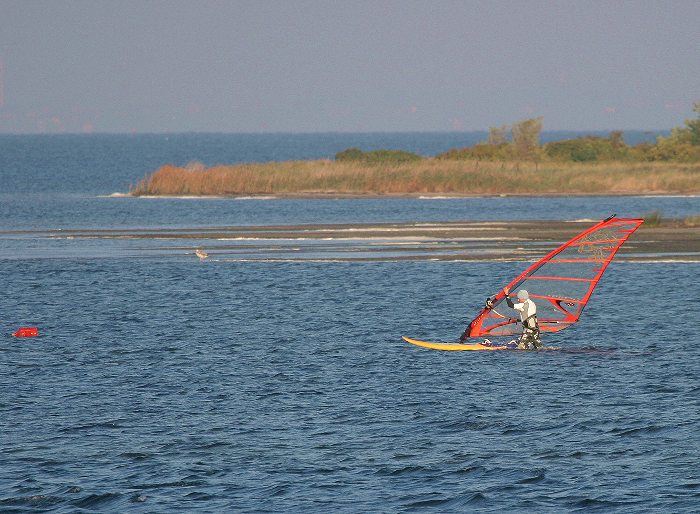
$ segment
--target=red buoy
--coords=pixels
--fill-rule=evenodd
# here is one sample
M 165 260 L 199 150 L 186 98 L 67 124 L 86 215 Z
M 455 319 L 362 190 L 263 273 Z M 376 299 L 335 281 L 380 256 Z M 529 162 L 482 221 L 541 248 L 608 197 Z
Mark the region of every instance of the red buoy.
M 23 328 L 19 328 L 16 332 L 12 334 L 15 337 L 34 337 L 38 336 L 38 328 L 36 327 L 21 327 Z

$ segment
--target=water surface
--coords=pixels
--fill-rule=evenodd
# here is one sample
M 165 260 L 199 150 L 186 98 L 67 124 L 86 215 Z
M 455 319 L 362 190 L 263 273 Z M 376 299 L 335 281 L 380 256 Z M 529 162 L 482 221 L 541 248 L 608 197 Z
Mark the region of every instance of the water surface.
M 696 375 L 700 358 L 694 295 L 700 264 L 613 262 L 578 325 L 546 340 L 557 352 L 436 352 L 407 345 L 399 336 L 448 341 L 457 337 L 485 300 L 528 265 L 524 262 L 461 262 L 295 258 L 292 241 L 281 241 L 287 259 L 214 259 L 200 263 L 191 253 L 197 241 L 60 238 L 62 233 L 78 229 L 165 229 L 278 224 L 480 220 L 507 220 L 525 208 L 529 219 L 554 220 L 639 215 L 658 208 L 670 217 L 700 213 L 698 198 L 535 198 L 295 200 L 152 200 L 108 197 L 163 162 L 224 162 L 319 157 L 353 145 L 348 138 L 303 136 L 284 143 L 284 136 L 183 136 L 170 140 L 156 136 L 0 137 L 0 274 L 5 292 L 0 297 L 0 508 L 4 512 L 238 511 L 313 512 L 511 511 L 694 512 L 700 500 L 700 389 Z M 351 142 L 429 152 L 446 138 L 392 135 L 405 146 L 364 134 Z M 39 338 L 15 339 L 8 335 L 19 326 L 39 326 Z M 363 242 L 339 247 L 329 240 L 317 253 L 352 252 Z
M 5 332 L 13 325 L 38 325 L 42 335 L 36 339 L 0 341 L 0 373 L 2 434 L 0 484 L 2 509 L 141 510 L 408 511 L 429 506 L 445 512 L 465 509 L 558 511 L 578 508 L 646 512 L 695 510 L 699 498 L 697 340 L 692 323 L 670 325 L 639 314 L 639 305 L 674 304 L 674 320 L 694 319 L 691 289 L 700 267 L 687 264 L 613 265 L 579 325 L 546 341 L 569 351 L 539 353 L 509 352 L 437 352 L 413 347 L 400 340 L 400 334 L 443 340 L 455 339 L 484 298 L 513 274 L 513 263 L 372 262 L 368 263 L 200 263 L 187 259 L 38 259 L 3 263 L 7 293 L 0 302 Z

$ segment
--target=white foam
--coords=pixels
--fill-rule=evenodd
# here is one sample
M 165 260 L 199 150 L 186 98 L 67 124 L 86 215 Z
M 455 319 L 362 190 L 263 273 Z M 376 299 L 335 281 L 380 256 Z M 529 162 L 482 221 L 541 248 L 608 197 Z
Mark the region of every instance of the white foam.
M 366 241 L 390 241 L 385 237 L 307 237 L 295 237 L 283 238 L 277 237 L 273 238 L 255 237 L 237 237 L 233 238 L 217 238 L 218 241 L 346 241 L 350 242 L 355 241 L 361 242 Z M 435 238 L 424 236 L 419 236 L 413 237 L 405 236 L 401 237 L 397 236 L 391 238 L 391 241 L 401 240 L 412 241 L 435 241 Z M 497 240 L 501 238 L 493 238 Z
M 128 198 L 132 196 L 128 193 L 118 192 L 114 192 L 108 195 L 97 195 L 98 198 Z
M 501 198 L 506 197 L 506 195 L 437 195 L 433 196 L 429 195 L 423 195 L 416 197 L 419 200 L 473 200 Z
M 188 200 L 217 199 L 221 199 L 225 197 L 210 195 L 202 195 L 200 196 L 194 195 L 141 195 L 136 197 L 142 199 L 162 199 L 171 200 L 175 199 L 180 200 Z
M 174 199 L 181 200 L 221 199 L 244 200 L 274 200 L 279 198 L 275 196 L 257 196 L 253 195 L 243 196 L 221 195 L 137 195 L 133 195 L 129 193 L 115 192 L 108 195 L 97 195 L 101 198 L 130 198 L 153 199 L 165 199 L 172 200 Z
M 410 232 L 418 230 L 421 228 L 430 228 L 430 230 L 438 232 L 449 232 L 469 230 L 506 230 L 506 228 L 500 227 L 463 226 L 445 227 L 436 225 L 422 224 L 416 224 L 415 226 L 405 227 L 375 227 L 371 226 L 351 228 L 325 229 L 315 229 L 305 230 L 308 232 L 389 232 Z
M 339 259 L 301 258 L 243 258 L 239 259 L 220 259 L 215 262 L 240 263 L 312 263 L 344 263 L 349 261 L 346 259 Z
M 648 195 L 639 195 L 639 197 L 644 198 L 696 198 L 700 197 L 700 195 L 692 194 L 688 194 L 666 195 L 656 195 L 650 194 Z
M 622 260 L 619 262 L 627 264 L 691 264 L 700 264 L 700 260 L 686 259 L 677 259 L 669 258 L 665 259 L 659 258 L 660 259 L 646 260 L 648 259 L 632 260 L 626 261 Z

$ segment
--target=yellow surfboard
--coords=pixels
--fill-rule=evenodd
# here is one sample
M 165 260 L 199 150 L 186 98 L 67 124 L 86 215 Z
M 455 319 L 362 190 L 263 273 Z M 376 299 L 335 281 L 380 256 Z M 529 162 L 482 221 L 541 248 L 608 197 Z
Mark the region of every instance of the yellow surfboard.
M 508 350 L 508 346 L 490 346 L 479 343 L 472 344 L 456 343 L 445 343 L 421 341 L 404 336 L 401 337 L 407 342 L 419 346 L 432 349 L 451 351 L 478 351 L 501 350 Z

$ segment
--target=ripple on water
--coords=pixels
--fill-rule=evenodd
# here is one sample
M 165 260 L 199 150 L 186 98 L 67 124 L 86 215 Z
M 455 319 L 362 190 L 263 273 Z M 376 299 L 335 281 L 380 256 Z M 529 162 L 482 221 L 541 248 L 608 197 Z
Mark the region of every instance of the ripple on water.
M 5 263 L 5 287 L 13 296 L 0 297 L 2 318 L 19 311 L 42 328 L 42 338 L 29 343 L 3 338 L 0 365 L 0 429 L 0 510 L 193 511 L 359 512 L 436 510 L 441 511 L 693 511 L 700 495 L 697 378 L 700 349 L 693 331 L 681 323 L 670 328 L 648 323 L 627 305 L 658 305 L 658 297 L 673 305 L 678 319 L 694 319 L 694 305 L 688 302 L 698 269 L 689 265 L 622 266 L 611 269 L 580 325 L 547 343 L 572 351 L 468 355 L 411 348 L 398 337 L 408 329 L 448 340 L 463 329 L 465 311 L 482 304 L 481 291 L 489 291 L 512 273 L 510 263 L 406 263 L 264 264 L 258 263 L 199 266 L 199 262 L 117 258 L 80 261 L 42 259 Z M 26 281 L 39 281 L 42 294 L 22 287 Z

